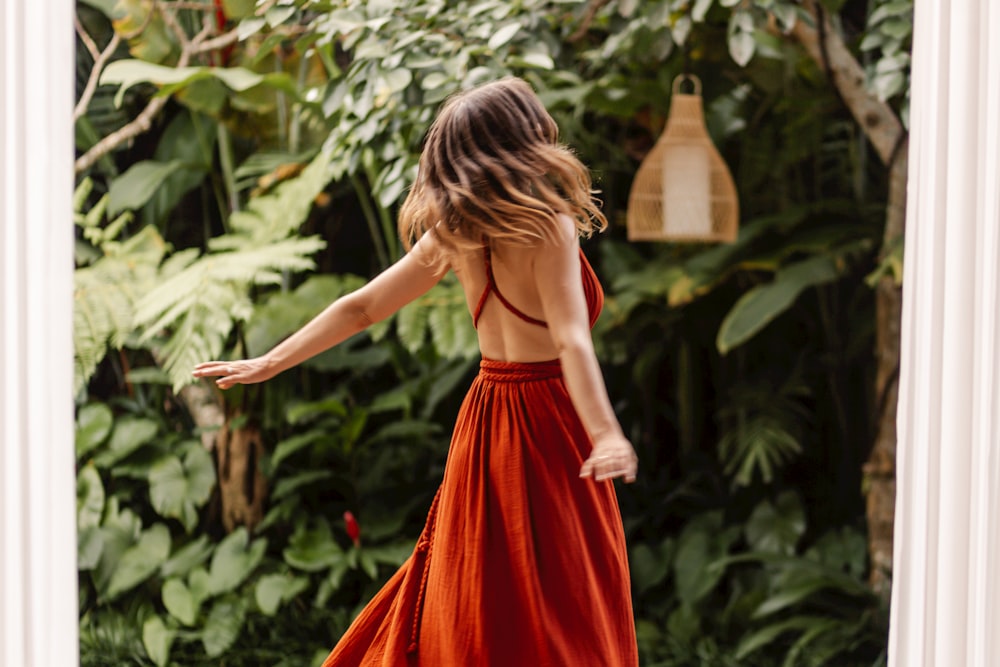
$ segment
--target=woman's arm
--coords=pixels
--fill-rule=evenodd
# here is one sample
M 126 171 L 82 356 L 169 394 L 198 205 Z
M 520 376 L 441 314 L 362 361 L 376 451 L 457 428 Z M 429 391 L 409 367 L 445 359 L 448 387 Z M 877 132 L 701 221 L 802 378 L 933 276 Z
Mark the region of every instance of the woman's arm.
M 560 220 L 562 240 L 558 243 L 545 244 L 536 250 L 533 265 L 534 278 L 541 300 L 545 319 L 559 354 L 565 383 L 572 402 L 594 445 L 593 451 L 581 469 L 580 475 L 598 480 L 622 477 L 628 482 L 634 481 L 637 468 L 637 458 L 630 442 L 625 438 L 609 400 L 601 371 L 593 347 L 586 301 L 581 280 L 581 270 L 576 230 L 571 220 L 563 216 Z
M 372 324 L 386 318 L 411 301 L 425 293 L 443 277 L 449 267 L 442 263 L 434 263 L 429 260 L 436 257 L 439 249 L 437 240 L 433 233 L 427 233 L 406 256 L 358 290 L 338 299 L 302 328 L 261 357 L 235 361 L 210 361 L 196 365 L 193 373 L 194 377 L 220 377 L 215 383 L 224 390 L 236 384 L 247 384 L 264 381 L 338 344 Z

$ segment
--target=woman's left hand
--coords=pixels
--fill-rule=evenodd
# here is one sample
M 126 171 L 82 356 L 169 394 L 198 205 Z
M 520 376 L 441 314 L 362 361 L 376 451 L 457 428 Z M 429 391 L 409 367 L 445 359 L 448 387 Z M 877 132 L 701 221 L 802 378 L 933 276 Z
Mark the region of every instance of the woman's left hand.
M 222 389 L 227 389 L 237 384 L 251 384 L 265 381 L 274 376 L 271 363 L 264 357 L 243 360 L 225 361 L 211 361 L 198 364 L 193 371 L 193 376 L 197 378 L 208 377 L 219 377 L 216 381 L 217 386 Z
M 638 458 L 630 442 L 622 436 L 609 436 L 596 441 L 590 456 L 583 464 L 580 471 L 580 478 L 590 477 L 597 481 L 601 481 L 621 477 L 626 483 L 635 482 L 637 471 Z

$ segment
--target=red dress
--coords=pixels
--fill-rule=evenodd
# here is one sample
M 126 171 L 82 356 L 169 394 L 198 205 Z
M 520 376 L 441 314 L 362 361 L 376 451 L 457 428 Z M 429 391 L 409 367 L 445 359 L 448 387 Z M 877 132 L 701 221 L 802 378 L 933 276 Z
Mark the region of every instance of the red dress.
M 322 667 L 635 667 L 638 661 L 632 613 L 627 555 L 620 514 L 612 482 L 578 478 L 579 469 L 593 447 L 564 387 L 559 360 L 529 363 L 483 360 L 457 418 L 444 476 L 413 554 L 363 610 L 325 661 Z M 592 326 L 603 305 L 603 291 L 581 251 L 582 274 Z M 486 253 L 487 285 L 475 311 L 476 322 L 490 293 L 521 319 L 546 326 L 518 311 L 498 291 Z

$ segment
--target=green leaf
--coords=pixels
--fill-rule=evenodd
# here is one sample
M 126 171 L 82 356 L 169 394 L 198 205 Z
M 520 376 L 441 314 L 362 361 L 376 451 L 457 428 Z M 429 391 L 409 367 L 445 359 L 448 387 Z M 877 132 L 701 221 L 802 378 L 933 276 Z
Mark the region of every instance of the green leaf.
M 640 595 L 646 591 L 657 586 L 664 581 L 669 573 L 672 553 L 663 554 L 663 550 L 655 549 L 650 545 L 645 543 L 640 543 L 631 549 L 629 561 L 632 579 L 637 591 Z M 667 542 L 672 546 L 672 540 Z
M 783 268 L 775 276 L 773 282 L 753 288 L 741 297 L 726 316 L 717 335 L 717 347 L 722 355 L 748 340 L 779 315 L 789 308 L 805 289 L 835 280 L 839 275 L 833 258 L 824 255 L 810 258 Z
M 333 473 L 329 470 L 312 470 L 286 478 L 282 478 L 275 486 L 271 495 L 271 500 L 278 501 L 301 488 L 322 480 L 331 478 Z
M 141 521 L 128 509 L 119 512 L 117 497 L 108 498 L 104 521 L 100 527 L 101 552 L 98 561 L 92 571 L 91 577 L 100 597 L 105 597 L 112 576 L 117 572 L 119 563 L 125 552 L 136 543 L 141 532 Z
M 171 578 L 165 582 L 161 591 L 161 595 L 164 606 L 171 615 L 185 625 L 190 626 L 194 625 L 197 617 L 198 603 L 188 587 L 179 579 Z
M 846 572 L 859 580 L 865 575 L 867 559 L 867 543 L 865 534 L 852 528 L 845 526 L 836 531 L 826 533 L 812 545 L 805 555 L 810 558 L 826 565 L 838 572 Z
M 77 569 L 82 572 L 92 570 L 97 567 L 103 552 L 104 544 L 103 533 L 98 527 L 94 526 L 80 530 L 78 538 Z
M 81 458 L 104 442 L 112 428 L 114 420 L 111 410 L 104 403 L 89 403 L 80 409 L 76 422 L 75 445 L 77 458 Z
M 835 582 L 823 576 L 813 576 L 803 579 L 797 579 L 795 585 L 783 587 L 772 594 L 753 611 L 752 618 L 757 619 L 763 618 L 788 608 L 798 603 L 823 589 L 836 587 Z
M 242 628 L 246 613 L 246 602 L 240 598 L 227 598 L 216 601 L 209 613 L 202 634 L 202 643 L 209 658 L 217 658 L 227 651 L 235 642 Z
M 730 532 L 722 529 L 722 518 L 720 512 L 711 512 L 700 516 L 688 523 L 678 538 L 674 561 L 674 579 L 677 589 L 677 596 L 683 604 L 692 606 L 713 590 L 721 578 L 723 570 L 711 565 L 724 556 L 733 538 Z
M 728 45 L 730 54 L 735 63 L 741 67 L 745 67 L 753 57 L 756 46 L 756 42 L 751 32 L 737 31 L 729 35 L 728 40 Z
M 208 571 L 201 567 L 197 567 L 192 570 L 188 576 L 188 587 L 194 599 L 198 605 L 213 596 L 213 583 Z
M 156 524 L 142 533 L 137 543 L 126 550 L 117 563 L 114 572 L 111 576 L 106 595 L 108 599 L 112 599 L 140 584 L 154 574 L 169 555 L 170 547 L 170 534 L 165 524 Z
M 119 349 L 134 331 L 134 304 L 140 295 L 153 284 L 156 278 L 156 270 L 166 250 L 166 244 L 155 228 L 147 226 L 123 242 L 103 242 L 102 249 L 105 254 L 90 266 L 78 269 L 74 272 L 74 387 L 77 392 L 81 391 L 107 352 L 109 345 Z
M 693 7 L 691 11 L 692 17 L 695 22 L 700 22 L 704 21 L 706 15 L 712 4 L 713 0 L 695 0 Z
M 308 278 L 292 292 L 278 292 L 256 307 L 245 332 L 246 343 L 249 354 L 257 356 L 263 354 L 281 340 L 300 328 L 336 299 L 363 286 L 366 281 L 359 276 L 345 274 L 343 275 L 316 275 Z
M 285 562 L 297 569 L 309 572 L 315 572 L 324 570 L 342 560 L 344 556 L 343 550 L 333 539 L 330 527 L 326 521 L 321 520 L 316 522 L 316 527 L 310 530 L 301 525 L 292 537 L 287 548 L 282 552 Z
M 108 216 L 114 216 L 125 210 L 137 210 L 147 203 L 166 180 L 175 172 L 185 165 L 180 161 L 174 160 L 164 163 L 151 160 L 146 160 L 135 163 L 123 174 L 113 180 L 109 189 L 109 197 Z
M 798 18 L 798 14 L 796 6 L 792 4 L 776 4 L 771 10 L 775 17 L 777 18 L 783 32 L 787 33 L 793 29 Z
M 683 15 L 676 18 L 671 24 L 671 34 L 674 41 L 678 46 L 683 46 L 690 32 L 692 25 L 692 18 L 686 15 Z
M 801 664 L 800 654 L 808 648 L 810 660 L 817 660 L 816 664 L 830 664 L 829 657 L 823 656 L 822 651 L 814 650 L 813 644 L 817 639 L 846 625 L 844 621 L 838 618 L 832 618 L 822 622 L 816 622 L 803 632 L 786 654 L 782 667 L 794 667 Z M 827 650 L 833 655 L 840 652 L 840 647 L 835 644 Z M 849 632 L 854 635 L 856 630 Z M 862 623 L 866 622 L 862 619 Z
M 77 476 L 77 522 L 78 530 L 82 530 L 99 525 L 103 514 L 105 501 L 105 493 L 99 473 L 91 463 L 81 468 Z
M 759 630 L 747 634 L 739 641 L 734 657 L 738 660 L 742 660 L 769 644 L 786 632 L 798 630 L 806 630 L 817 624 L 824 624 L 829 620 L 823 617 L 797 616 L 787 620 L 769 625 Z
M 343 401 L 338 398 L 331 397 L 315 401 L 292 403 L 286 410 L 285 417 L 291 424 L 297 424 L 321 417 L 330 416 L 338 418 L 345 418 L 349 415 Z
M 373 580 L 377 579 L 378 571 L 378 567 L 376 561 L 373 556 L 364 549 L 358 549 L 358 555 L 359 563 L 362 570 Z
M 442 431 L 439 424 L 422 420 L 404 419 L 396 421 L 392 421 L 377 429 L 367 441 L 369 445 L 395 440 L 413 443 L 427 440 L 433 435 Z
M 281 6 L 268 9 L 265 15 L 266 20 L 271 27 L 275 27 L 279 26 L 293 16 L 296 10 L 296 6 L 291 6 L 279 7 Z
M 160 575 L 165 578 L 186 575 L 194 568 L 207 560 L 213 552 L 214 546 L 210 543 L 207 535 L 202 534 L 195 540 L 176 551 L 161 567 Z
M 905 89 L 906 77 L 902 72 L 896 71 L 883 74 L 876 75 L 872 81 L 871 86 L 872 90 L 880 100 L 885 101 L 900 93 Z
M 396 322 L 398 336 L 406 349 L 412 353 L 417 353 L 423 345 L 426 338 L 430 309 L 420 304 L 418 300 L 408 304 L 398 311 Z
M 150 500 L 155 510 L 162 516 L 181 520 L 188 532 L 194 529 L 198 520 L 197 509 L 208 501 L 216 480 L 214 466 L 211 456 L 199 443 L 188 443 L 183 460 L 171 454 L 160 459 L 149 469 Z
M 912 11 L 913 7 L 913 0 L 895 0 L 880 5 L 875 9 L 869 17 L 867 23 L 868 26 L 874 26 L 879 23 L 888 18 L 908 13 Z
M 171 94 L 196 81 L 212 77 L 217 78 L 234 91 L 244 91 L 265 81 L 265 76 L 244 68 L 188 67 L 177 68 L 159 65 L 141 60 L 124 59 L 110 63 L 101 74 L 100 85 L 120 85 L 115 97 L 115 105 L 120 106 L 126 91 L 133 86 L 142 83 L 150 83 L 162 87 L 161 94 Z
M 118 18 L 115 11 L 115 7 L 119 0 L 78 0 L 83 4 L 93 7 L 103 13 L 108 19 L 113 19 Z
M 274 574 L 262 577 L 258 582 L 255 589 L 255 599 L 262 613 L 268 616 L 274 616 L 281 605 L 293 599 L 310 585 L 308 578 L 293 576 L 286 574 Z
M 256 0 L 222 0 L 222 6 L 225 16 L 230 19 L 241 19 L 253 15 L 256 10 L 257 4 Z
M 487 44 L 489 48 L 495 51 L 509 42 L 510 42 L 521 28 L 520 21 L 515 21 L 504 26 L 496 30 L 490 38 Z
M 328 433 L 320 430 L 310 430 L 305 433 L 297 435 L 282 441 L 275 446 L 274 452 L 271 458 L 271 469 L 276 470 L 281 462 L 293 454 L 318 442 L 326 440 L 330 437 Z
M 702 632 L 700 615 L 692 606 L 685 604 L 681 604 L 678 608 L 673 611 L 668 618 L 666 626 L 667 631 L 672 638 L 676 638 L 687 643 L 693 643 Z
M 211 592 L 215 594 L 232 591 L 244 581 L 258 565 L 263 557 L 266 549 L 267 540 L 263 538 L 256 539 L 250 545 L 247 530 L 241 526 L 228 536 L 218 545 L 212 559 L 209 571 Z
M 346 558 L 333 565 L 330 569 L 327 577 L 319 585 L 314 603 L 315 606 L 320 608 L 325 607 L 330 596 L 339 589 L 344 577 L 350 569 L 350 565 Z
M 793 492 L 789 491 L 781 494 L 773 506 L 767 499 L 757 505 L 746 524 L 746 540 L 755 551 L 778 553 L 790 555 L 795 553 L 797 543 L 805 531 L 805 514 L 798 496 Z
M 151 419 L 130 416 L 126 416 L 119 419 L 115 424 L 107 448 L 95 457 L 95 462 L 98 467 L 109 468 L 152 440 L 159 433 L 159 424 Z
M 543 53 L 526 53 L 522 55 L 510 58 L 510 65 L 518 67 L 529 67 L 547 70 L 551 70 L 555 68 L 555 63 L 550 55 Z
M 176 632 L 166 626 L 160 616 L 154 615 L 147 618 L 143 624 L 142 631 L 142 642 L 147 654 L 157 667 L 164 667 L 168 664 L 170 651 Z

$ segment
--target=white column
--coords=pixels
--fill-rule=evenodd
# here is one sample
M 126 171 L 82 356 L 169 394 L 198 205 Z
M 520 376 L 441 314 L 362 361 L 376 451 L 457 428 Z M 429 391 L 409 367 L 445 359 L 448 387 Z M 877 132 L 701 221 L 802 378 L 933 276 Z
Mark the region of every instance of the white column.
M 73 3 L 69 0 L 3 0 L 0 4 L 0 302 L 0 665 L 7 667 L 62 667 L 78 665 L 78 642 L 72 376 L 72 189 L 74 73 Z
M 1000 664 L 1000 129 L 1000 4 L 994 0 L 917 0 L 914 31 L 908 202 L 903 294 L 902 351 L 898 413 L 897 494 L 889 663 L 893 667 L 994 667 Z

